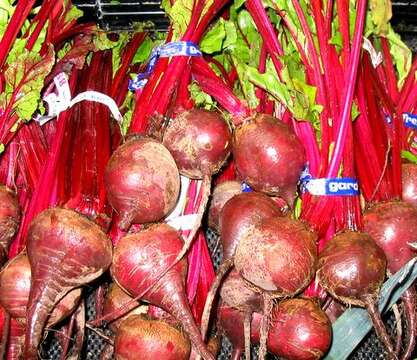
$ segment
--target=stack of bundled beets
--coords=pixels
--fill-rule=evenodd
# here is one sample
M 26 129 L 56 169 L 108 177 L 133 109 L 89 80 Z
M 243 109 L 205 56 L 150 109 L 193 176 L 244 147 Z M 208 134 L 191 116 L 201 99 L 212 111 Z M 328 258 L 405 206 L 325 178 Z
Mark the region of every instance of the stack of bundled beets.
M 0 9 L 7 23 L 0 31 L 0 142 L 0 266 L 0 359 L 35 359 L 45 356 L 42 343 L 53 332 L 61 345 L 61 359 L 83 359 L 86 328 L 97 333 L 105 342 L 100 359 L 216 359 L 223 335 L 233 344 L 232 359 L 250 359 L 253 345 L 259 345 L 258 358 L 263 360 L 269 353 L 288 360 L 323 359 L 332 344 L 332 324 L 349 305 L 366 308 L 388 359 L 411 359 L 415 349 L 417 300 L 414 284 L 402 294 L 397 320 L 405 319 L 405 337 L 399 325 L 393 337 L 387 332 L 377 305 L 383 282 L 415 257 L 417 218 L 417 140 L 409 121 L 417 105 L 417 59 L 412 65 L 406 49 L 389 24 L 389 2 L 297 0 L 263 3 L 259 0 L 236 1 L 216 0 L 176 0 L 164 5 L 172 23 L 167 34 L 149 37 L 144 26 L 136 33 L 107 34 L 77 19 L 81 14 L 67 1 L 44 1 L 40 7 L 29 0 Z M 215 275 L 204 233 L 207 225 L 219 234 L 223 257 Z M 86 288 L 94 289 L 95 318 L 86 320 Z M 129 92 L 130 73 L 140 73 L 140 82 Z M 71 98 L 83 93 L 86 99 L 78 103 L 65 102 L 65 90 Z M 343 185 L 333 195 L 331 185 Z M 167 45 L 177 49 L 164 55 Z M 363 33 L 369 43 L 363 51 Z M 41 116 L 46 110 L 51 117 L 46 120 Z M 403 55 L 393 57 L 400 46 Z

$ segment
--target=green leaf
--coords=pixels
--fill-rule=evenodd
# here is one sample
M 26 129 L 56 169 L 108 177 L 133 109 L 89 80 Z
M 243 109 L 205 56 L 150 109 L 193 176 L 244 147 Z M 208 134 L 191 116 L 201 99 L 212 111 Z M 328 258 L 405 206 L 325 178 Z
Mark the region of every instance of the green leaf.
M 342 360 L 347 359 L 357 346 L 373 327 L 367 311 L 364 309 L 352 307 L 343 313 L 332 326 L 333 334 L 333 338 L 330 350 L 324 360 Z M 379 295 L 378 307 L 380 312 L 384 313 L 394 305 L 400 297 L 414 282 L 417 278 L 417 266 L 416 257 L 405 265 L 394 275 L 389 278 L 384 284 Z
M 399 75 L 398 80 L 398 84 L 400 89 L 407 75 L 410 70 L 412 61 L 412 52 L 407 46 L 401 39 L 400 35 L 395 32 L 389 24 L 388 34 L 387 32 L 386 37 L 390 44 L 390 53 L 392 57 Z
M 190 95 L 194 102 L 197 107 L 201 107 L 210 110 L 216 107 L 216 104 L 214 100 L 207 94 L 201 90 L 197 83 L 193 82 L 189 85 L 188 90 L 189 88 L 190 94 Z
M 226 36 L 225 25 L 224 20 L 220 18 L 220 20 L 216 22 L 214 26 L 206 33 L 204 37 L 200 43 L 200 49 L 204 52 L 210 54 L 216 53 L 221 51 L 223 42 Z
M 106 32 L 102 31 L 97 31 L 95 34 L 94 39 L 94 43 L 97 51 L 98 50 L 106 50 L 111 49 L 117 46 L 118 42 L 110 40 Z
M 133 59 L 133 64 L 145 62 L 149 57 L 155 45 L 151 38 L 147 36 L 142 43 L 138 49 Z
M 65 23 L 68 23 L 79 18 L 83 16 L 83 11 L 78 8 L 75 6 L 71 6 L 65 17 Z
M 392 16 L 392 7 L 391 0 L 370 0 L 369 5 L 372 20 L 375 25 L 375 33 L 379 35 L 388 33 L 389 28 L 389 22 Z
M 2 143 L 0 143 L 0 154 L 4 152 L 5 148 L 5 145 Z
M 401 156 L 402 158 L 407 160 L 415 164 L 417 164 L 417 156 L 410 152 L 405 150 L 402 150 L 401 152 Z
M 16 57 L 14 62 L 9 63 L 9 66 L 4 74 L 6 82 L 6 87 L 5 92 L 1 94 L 1 103 L 7 103 L 12 102 L 12 107 L 17 113 L 20 119 L 25 120 L 30 120 L 33 114 L 36 110 L 41 100 L 41 91 L 44 85 L 44 79 L 50 72 L 55 61 L 54 52 L 51 44 L 47 54 L 42 57 L 36 53 L 23 49 L 19 57 Z

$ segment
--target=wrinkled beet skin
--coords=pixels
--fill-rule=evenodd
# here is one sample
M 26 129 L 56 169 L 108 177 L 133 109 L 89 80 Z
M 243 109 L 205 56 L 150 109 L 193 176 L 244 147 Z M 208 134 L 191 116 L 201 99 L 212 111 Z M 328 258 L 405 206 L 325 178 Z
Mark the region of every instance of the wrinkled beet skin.
M 190 342 L 181 331 L 161 321 L 155 320 L 148 320 L 139 315 L 133 315 L 122 322 L 116 335 L 115 342 L 115 356 L 116 360 L 146 360 L 150 359 L 179 360 L 185 360 L 189 358 L 190 350 Z
M 106 295 L 104 302 L 103 311 L 103 315 L 110 313 L 118 309 L 128 302 L 132 300 L 132 298 L 116 284 L 112 283 L 109 288 Z M 132 315 L 137 314 L 144 313 L 144 309 L 140 307 L 139 302 L 130 304 L 127 309 L 128 311 L 125 315 L 115 320 L 108 324 L 109 328 L 115 333 L 119 327 L 121 322 L 128 317 Z
M 180 184 L 179 172 L 174 160 L 168 150 L 160 143 L 154 139 L 143 137 L 135 137 L 128 140 L 115 151 L 108 162 L 105 173 L 105 182 L 108 200 L 111 205 L 120 216 L 119 228 L 126 231 L 132 223 L 146 223 L 158 221 L 167 215 L 174 207 L 179 196 Z
M 233 142 L 233 154 L 237 173 L 239 178 L 247 183 L 255 190 L 282 197 L 291 205 L 294 199 L 298 181 L 306 161 L 303 147 L 293 131 L 285 124 L 277 119 L 267 115 L 262 114 L 257 116 L 249 122 L 244 124 L 235 130 Z
M 22 253 L 17 256 L 7 263 L 0 274 L 0 303 L 14 319 L 26 318 L 26 310 L 31 284 L 31 273 L 29 261 L 27 255 Z
M 183 242 L 178 233 L 175 229 L 164 223 L 153 225 L 140 232 L 127 235 L 120 240 L 115 249 L 111 271 L 112 277 L 119 286 L 133 296 L 137 296 L 150 286 L 155 285 L 145 293 L 141 299 L 162 308 L 180 321 L 183 328 L 188 334 L 193 345 L 198 346 L 200 352 L 206 360 L 214 358 L 207 350 L 201 339 L 200 333 L 191 314 L 190 308 L 185 295 L 185 283 L 188 264 L 186 257 L 181 260 L 160 279 L 154 284 L 155 280 L 159 277 L 161 273 L 171 266 L 182 248 Z
M 364 298 L 372 298 L 376 299 L 380 287 L 384 281 L 386 269 L 386 258 L 383 251 L 368 234 L 350 231 L 346 231 L 335 236 L 326 244 L 320 255 L 319 259 L 317 275 L 320 283 L 332 296 L 347 304 L 365 306 Z
M 290 299 L 280 302 L 274 309 L 272 313 L 270 329 L 268 337 L 268 349 L 276 355 L 286 359 L 299 360 L 314 360 L 322 358 L 329 348 L 332 336 L 331 324 L 326 315 L 315 302 L 309 299 Z
M 229 199 L 230 200 L 233 196 L 240 194 L 242 191 L 240 182 L 236 181 L 226 181 L 216 186 L 213 192 L 208 214 L 208 223 L 209 227 L 219 232 L 219 228 L 220 214 L 222 209 Z
M 59 208 L 51 208 L 37 215 L 29 227 L 27 239 L 27 250 L 32 272 L 32 285 L 30 293 L 27 314 L 28 325 L 26 330 L 25 349 L 25 359 L 37 359 L 37 350 L 47 318 L 53 307 L 66 293 L 75 288 L 86 284 L 97 278 L 109 268 L 112 258 L 112 245 L 110 240 L 98 225 L 79 214 L 71 210 Z
M 237 271 L 247 281 L 263 291 L 268 291 L 272 296 L 283 297 L 294 296 L 308 286 L 314 276 L 317 259 L 316 235 L 310 230 L 306 226 L 303 222 L 284 217 L 277 217 L 268 219 L 249 229 L 244 235 L 237 246 L 234 263 Z
M 3 248 L 3 252 L 7 253 L 10 243 L 17 231 L 20 221 L 21 213 L 17 197 L 16 197 L 15 193 L 5 186 L 0 184 L 0 248 Z
M 417 207 L 417 165 L 410 163 L 402 164 L 402 200 L 412 205 Z
M 164 133 L 163 143 L 171 153 L 175 160 L 181 174 L 188 177 L 196 179 L 202 179 L 204 175 L 211 175 L 217 173 L 224 163 L 229 155 L 231 147 L 231 141 L 232 137 L 230 128 L 220 113 L 201 109 L 194 109 L 183 112 L 170 122 Z
M 260 294 L 247 287 L 243 279 L 236 270 L 233 269 L 227 276 L 224 280 L 222 286 L 220 290 L 220 296 L 224 304 L 228 306 L 232 307 L 243 312 L 261 312 L 262 305 L 262 298 Z
M 31 285 L 31 271 L 28 257 L 25 253 L 21 253 L 9 262 L 0 274 L 0 304 L 7 310 L 10 315 L 20 323 L 26 324 L 26 311 Z M 81 289 L 79 288 L 71 291 L 62 298 L 55 307 L 48 319 L 47 326 L 53 326 L 67 317 L 75 310 L 81 298 Z
M 226 202 L 220 214 L 219 225 L 223 250 L 223 260 L 233 258 L 237 244 L 250 227 L 259 224 L 262 220 L 270 218 L 282 216 L 282 213 L 275 202 L 265 194 L 254 192 L 249 192 L 236 195 Z
M 417 252 L 412 250 L 408 243 L 417 242 L 417 208 L 407 203 L 400 201 L 392 201 L 388 202 L 382 202 L 375 205 L 365 212 L 363 219 L 364 225 L 364 231 L 370 234 L 375 241 L 384 251 L 387 256 L 388 264 L 388 268 L 391 273 L 395 273 L 410 260 L 417 255 Z

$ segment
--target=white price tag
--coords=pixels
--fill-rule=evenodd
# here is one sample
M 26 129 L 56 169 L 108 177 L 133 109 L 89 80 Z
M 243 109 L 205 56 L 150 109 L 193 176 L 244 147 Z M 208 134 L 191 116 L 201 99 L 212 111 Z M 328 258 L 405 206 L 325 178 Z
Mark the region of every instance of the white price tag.
M 57 116 L 62 112 L 70 108 L 75 104 L 84 100 L 98 102 L 107 106 L 115 119 L 120 123 L 123 119 L 117 105 L 113 99 L 107 95 L 99 92 L 90 90 L 79 94 L 72 99 L 69 85 L 67 77 L 63 72 L 54 77 L 55 89 L 56 87 L 56 93 L 52 92 L 46 95 L 43 100 L 48 103 L 48 114 L 44 116 L 39 116 L 35 119 L 41 126 Z

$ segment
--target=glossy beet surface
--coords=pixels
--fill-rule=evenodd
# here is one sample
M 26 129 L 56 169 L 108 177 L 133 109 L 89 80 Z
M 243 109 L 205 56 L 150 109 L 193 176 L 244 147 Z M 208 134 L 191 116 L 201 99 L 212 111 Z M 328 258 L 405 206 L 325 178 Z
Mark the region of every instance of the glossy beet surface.
M 179 194 L 180 186 L 179 172 L 173 158 L 165 146 L 153 139 L 145 137 L 135 137 L 128 140 L 113 153 L 107 165 L 105 175 L 105 182 L 108 199 L 111 205 L 120 215 L 119 228 L 128 229 L 132 223 L 147 223 L 157 221 L 164 217 L 174 208 Z
M 233 154 L 237 173 L 239 178 L 247 183 L 255 190 L 282 197 L 291 205 L 295 196 L 296 188 L 299 178 L 305 164 L 305 156 L 303 147 L 293 131 L 284 123 L 268 115 L 261 114 L 257 116 L 249 122 L 236 129 L 233 144 Z
M 190 342 L 182 332 L 162 321 L 156 320 L 149 320 L 139 315 L 132 315 L 121 323 L 116 335 L 115 342 L 115 356 L 116 360 L 147 360 L 151 359 L 160 360 L 188 360 L 190 352 Z
M 286 359 L 299 360 L 312 360 L 321 359 L 328 349 L 330 345 L 332 336 L 331 323 L 326 315 L 315 302 L 309 299 L 295 299 L 282 300 L 274 309 L 272 313 L 270 329 L 268 337 L 268 349 L 276 355 Z
M 212 196 L 209 209 L 208 216 L 208 225 L 213 229 L 219 232 L 219 228 L 220 214 L 223 207 L 229 199 L 230 200 L 233 196 L 240 194 L 242 192 L 241 187 L 241 183 L 237 181 L 226 181 L 221 183 L 215 187 Z
M 402 165 L 402 200 L 415 206 L 417 206 L 417 164 L 407 163 Z
M 162 223 L 153 225 L 146 229 L 137 233 L 127 235 L 120 240 L 115 249 L 111 270 L 112 276 L 119 286 L 134 296 L 142 296 L 143 300 L 161 308 L 177 318 L 192 342 L 204 359 L 214 359 L 202 341 L 200 333 L 192 316 L 185 292 L 185 282 L 188 263 L 185 257 L 156 282 L 162 272 L 172 265 L 183 246 L 183 242 L 178 232 L 167 224 Z
M 383 251 L 368 234 L 356 232 L 348 231 L 334 236 L 325 246 L 320 255 L 317 274 L 321 285 L 333 296 L 338 299 L 347 304 L 365 306 L 364 299 L 369 297 L 376 299 L 380 287 L 384 281 L 386 268 L 386 259 Z
M 17 231 L 20 221 L 21 216 L 20 207 L 15 193 L 5 186 L 0 184 L 0 246 L 6 254 L 10 243 Z
M 236 195 L 226 202 L 220 214 L 219 226 L 223 248 L 223 260 L 233 257 L 236 247 L 240 240 L 247 232 L 249 228 L 260 223 L 262 220 L 282 216 L 282 213 L 278 206 L 271 198 L 264 194 L 256 192 L 248 192 Z
M 22 324 L 26 324 L 26 313 L 31 284 L 31 271 L 28 257 L 25 253 L 21 253 L 10 261 L 0 273 L 0 303 L 7 311 L 10 315 Z M 62 298 L 54 308 L 48 319 L 48 326 L 52 326 L 70 315 L 75 309 L 78 304 L 81 297 L 81 289 L 79 288 L 71 291 Z
M 273 296 L 284 297 L 293 296 L 308 286 L 314 275 L 317 258 L 316 236 L 303 222 L 283 217 L 277 217 L 268 219 L 251 228 L 245 233 L 237 246 L 234 263 L 236 268 L 242 277 L 250 283 L 263 291 L 270 292 Z
M 175 160 L 181 174 L 191 178 L 200 179 L 207 175 L 209 176 L 218 172 L 229 155 L 231 147 L 231 131 L 228 125 L 220 113 L 213 111 L 209 111 L 202 109 L 194 109 L 180 113 L 175 119 L 171 121 L 165 131 L 163 139 L 163 143 L 171 153 Z
M 400 201 L 391 201 L 376 204 L 365 212 L 363 219 L 364 223 L 364 231 L 370 234 L 377 244 L 383 249 L 388 261 L 388 268 L 391 273 L 396 272 L 417 254 L 408 244 L 417 242 L 417 208 L 410 204 Z
M 97 278 L 107 270 L 111 263 L 112 255 L 112 245 L 110 240 L 98 225 L 81 215 L 71 210 L 59 208 L 52 208 L 44 211 L 35 217 L 29 228 L 27 238 L 27 251 L 31 267 L 32 283 L 29 299 L 27 317 L 28 324 L 26 330 L 25 359 L 37 359 L 37 351 L 48 316 L 55 305 L 66 293 L 73 289 L 89 283 Z

